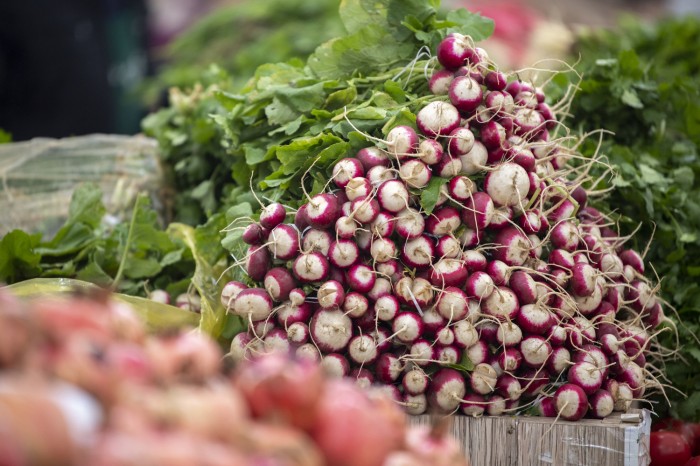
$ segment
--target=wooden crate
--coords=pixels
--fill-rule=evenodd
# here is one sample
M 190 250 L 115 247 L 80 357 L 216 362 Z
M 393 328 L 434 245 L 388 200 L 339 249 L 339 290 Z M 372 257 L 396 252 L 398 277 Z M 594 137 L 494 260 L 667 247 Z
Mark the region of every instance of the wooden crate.
M 618 412 L 602 420 L 585 419 L 577 422 L 554 421 L 550 418 L 528 417 L 523 416 L 479 417 L 455 416 L 452 425 L 453 436 L 463 442 L 464 450 L 474 466 L 647 466 L 650 461 L 648 453 L 651 421 L 649 412 L 645 410 L 632 410 L 623 419 Z M 413 416 L 411 422 L 415 424 L 430 423 L 430 416 Z

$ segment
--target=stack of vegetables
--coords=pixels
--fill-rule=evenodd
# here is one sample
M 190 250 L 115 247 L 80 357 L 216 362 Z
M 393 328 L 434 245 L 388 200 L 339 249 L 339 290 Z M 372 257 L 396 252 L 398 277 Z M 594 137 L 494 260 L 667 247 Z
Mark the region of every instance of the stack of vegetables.
M 567 162 L 578 157 L 569 138 L 557 138 L 559 125 L 542 89 L 501 72 L 470 36 L 452 33 L 438 43 L 426 92 L 410 97 L 417 110 L 414 125 L 389 121 L 382 133 L 361 131 L 348 117 L 348 110 L 340 114 L 358 137 L 372 144 L 334 162 L 329 179 L 309 195 L 304 187 L 304 176 L 314 177 L 314 164 L 324 157 L 312 158 L 300 184 L 305 201 L 292 213 L 280 201 L 264 205 L 255 222 L 239 218 L 230 225 L 250 247 L 235 265 L 245 268 L 246 280 L 229 282 L 222 292 L 222 304 L 249 323 L 249 330 L 234 337 L 231 352 L 237 360 L 265 351 L 284 350 L 319 360 L 333 375 L 353 377 L 363 385 L 380 384 L 413 415 L 432 409 L 446 413 L 459 410 L 468 415 L 499 414 L 535 407 L 540 414 L 574 421 L 586 415 L 603 418 L 616 409 L 624 411 L 651 386 L 660 387 L 647 363 L 652 332 L 665 318 L 653 286 L 644 276 L 644 263 L 639 253 L 626 247 L 609 216 L 587 205 L 588 173 L 596 158 L 577 166 Z
M 383 393 L 361 390 L 349 381 L 325 379 L 319 365 L 277 354 L 238 367 L 231 373 L 223 369 L 221 348 L 206 335 L 183 328 L 150 335 L 132 308 L 102 292 L 82 296 L 43 298 L 25 303 L 4 290 L 0 294 L 0 461 L 6 466 L 133 465 L 238 465 L 321 466 L 327 464 L 352 466 L 393 465 L 469 465 L 455 441 L 445 436 L 445 424 L 409 427 L 401 410 Z

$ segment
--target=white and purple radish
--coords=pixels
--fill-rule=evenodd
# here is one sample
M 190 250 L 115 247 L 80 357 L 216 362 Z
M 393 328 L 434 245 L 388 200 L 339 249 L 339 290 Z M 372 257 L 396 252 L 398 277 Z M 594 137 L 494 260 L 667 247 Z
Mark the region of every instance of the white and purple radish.
M 301 322 L 307 322 L 310 320 L 313 313 L 313 306 L 307 302 L 303 302 L 298 305 L 291 301 L 283 304 L 277 308 L 275 314 L 278 322 L 282 327 L 286 328 L 294 323 Z
M 462 247 L 459 241 L 453 236 L 446 235 L 440 237 L 437 241 L 435 247 L 435 252 L 437 257 L 442 258 L 457 258 L 462 251 Z
M 308 325 L 303 322 L 295 322 L 287 327 L 286 332 L 286 336 L 290 343 L 298 346 L 304 344 L 308 342 L 310 337 Z
M 232 307 L 233 303 L 240 292 L 248 288 L 247 285 L 239 281 L 230 281 L 222 288 L 220 300 L 223 306 L 228 310 Z M 164 293 L 167 300 L 164 298 L 157 302 L 162 302 L 169 305 L 170 297 L 164 290 L 154 290 L 149 296 L 150 299 L 154 299 L 150 296 L 157 291 Z
M 561 419 L 569 421 L 576 421 L 584 417 L 588 410 L 588 399 L 585 392 L 581 387 L 575 384 L 568 383 L 559 387 L 554 394 L 554 404 L 558 415 Z
M 267 239 L 269 232 L 268 230 L 263 228 L 260 224 L 256 223 L 252 223 L 243 229 L 242 238 L 243 242 L 250 245 L 258 245 L 263 243 Z
M 530 179 L 525 169 L 521 166 L 512 162 L 506 162 L 499 165 L 487 174 L 484 183 L 484 189 L 496 205 L 503 206 L 524 206 L 530 187 Z
M 523 358 L 522 354 L 519 349 L 515 347 L 510 347 L 512 348 L 507 348 L 499 353 L 498 353 L 497 357 L 497 361 L 502 370 L 506 373 L 512 373 L 516 371 L 520 368 L 522 364 Z
M 248 250 L 245 257 L 244 269 L 245 269 L 247 275 L 253 280 L 257 282 L 261 282 L 271 267 L 271 256 L 268 248 L 264 246 L 252 245 Z
M 392 284 L 390 280 L 386 278 L 382 277 L 377 277 L 374 285 L 371 290 L 367 294 L 368 298 L 376 302 L 380 298 L 386 295 L 390 295 L 392 292 Z
M 352 337 L 352 320 L 340 310 L 325 310 L 323 309 L 316 312 L 312 318 L 309 327 L 311 338 L 321 351 L 325 353 L 340 352 L 346 348 Z
M 460 159 L 460 172 L 461 170 L 461 156 L 468 154 L 474 146 L 476 140 L 473 132 L 467 126 L 461 126 L 453 129 L 447 136 L 448 140 L 447 149 L 447 153 L 454 158 Z
M 482 340 L 478 340 L 475 344 L 467 348 L 466 353 L 470 361 L 476 365 L 480 364 L 485 363 L 490 360 L 490 350 L 488 344 Z
M 457 287 L 453 286 L 448 286 L 440 291 L 437 298 L 435 308 L 440 315 L 452 322 L 460 321 L 466 317 L 469 310 L 468 297 L 464 291 Z
M 449 87 L 454 77 L 454 73 L 452 71 L 445 69 L 441 69 L 436 71 L 431 75 L 428 85 L 431 93 L 438 95 L 445 95 L 449 92 Z
M 610 415 L 614 410 L 615 402 L 612 395 L 606 390 L 601 389 L 593 393 L 589 398 L 590 411 L 589 413 L 592 418 L 602 419 Z
M 499 323 L 496 332 L 496 341 L 499 347 L 504 348 L 513 347 L 519 345 L 523 338 L 523 334 L 521 328 L 511 321 Z
M 459 111 L 456 107 L 448 102 L 438 100 L 429 103 L 421 108 L 416 115 L 416 124 L 420 132 L 429 137 L 433 137 L 447 135 L 459 127 L 461 119 Z
M 435 361 L 435 356 L 434 345 L 426 339 L 421 338 L 416 340 L 411 344 L 408 353 L 403 357 L 408 361 L 420 367 L 425 367 Z
M 482 103 L 483 95 L 483 91 L 481 85 L 469 76 L 459 76 L 454 78 L 449 87 L 448 94 L 451 103 L 463 114 L 467 115 L 476 110 L 478 106 Z
M 467 392 L 460 404 L 460 411 L 465 415 L 474 417 L 478 417 L 483 415 L 486 408 L 488 404 L 485 397 L 483 395 L 475 393 Z
M 503 321 L 514 320 L 519 312 L 519 305 L 516 294 L 509 288 L 502 286 L 498 287 L 495 287 L 493 293 L 487 298 L 481 302 L 481 309 L 483 313 L 491 316 Z
M 401 257 L 402 262 L 407 266 L 413 268 L 422 268 L 430 266 L 435 256 L 435 249 L 434 242 L 428 235 L 421 235 L 413 239 L 406 241 L 402 250 Z
M 462 320 L 457 322 L 451 327 L 454 334 L 454 344 L 462 348 L 471 348 L 479 342 L 479 335 L 474 325 L 467 320 Z
M 335 268 L 345 269 L 350 267 L 356 263 L 360 257 L 360 251 L 356 243 L 349 239 L 342 239 L 337 241 L 333 241 L 330 245 L 328 251 L 328 260 Z
M 390 130 L 386 137 L 387 150 L 389 154 L 399 159 L 400 160 L 415 153 L 418 145 L 418 136 L 416 132 L 412 127 L 404 125 L 394 127 Z
M 397 316 L 400 311 L 400 304 L 397 298 L 391 294 L 387 294 L 378 298 L 374 304 L 374 308 L 377 318 L 382 321 L 392 321 Z
M 340 378 L 348 376 L 350 372 L 350 365 L 346 357 L 338 353 L 330 353 L 323 356 L 320 365 L 324 373 L 330 377 L 335 378 Z
M 571 353 L 566 347 L 560 346 L 553 348 L 549 359 L 547 362 L 547 369 L 551 374 L 555 375 L 559 375 L 571 366 Z
M 269 230 L 284 222 L 286 215 L 286 210 L 282 204 L 274 202 L 266 206 L 261 210 L 260 217 L 259 221 L 261 226 Z
M 496 389 L 497 377 L 496 370 L 489 364 L 485 363 L 481 363 L 476 365 L 469 378 L 469 386 L 476 394 L 486 395 L 492 393 Z
M 452 413 L 458 409 L 462 400 L 466 394 L 466 388 L 464 379 L 461 373 L 454 369 L 446 368 L 440 368 L 432 377 L 428 391 L 428 400 L 430 406 L 439 412 L 444 413 Z
M 362 196 L 353 200 L 351 206 L 351 212 L 350 216 L 363 224 L 369 224 L 375 220 L 381 211 L 379 203 L 376 198 L 367 196 Z
M 436 52 L 439 63 L 448 70 L 454 71 L 465 65 L 479 63 L 480 57 L 473 47 L 470 41 L 465 35 L 454 33 L 449 35 L 439 43 Z
M 364 176 L 365 172 L 364 166 L 360 160 L 356 158 L 345 158 L 338 161 L 335 165 L 332 172 L 332 178 L 336 186 L 342 189 L 345 188 L 349 181 L 354 178 Z
M 263 280 L 263 285 L 268 294 L 274 301 L 279 302 L 287 300 L 291 291 L 297 286 L 296 282 L 289 270 L 283 267 L 274 267 L 268 271 Z
M 473 175 L 479 173 L 487 166 L 488 160 L 488 151 L 485 145 L 479 140 L 475 140 L 471 150 L 459 157 L 462 164 L 462 168 L 461 173 L 465 175 Z
M 341 283 L 334 280 L 330 280 L 323 283 L 319 288 L 317 292 L 317 299 L 320 307 L 326 309 L 338 308 L 343 304 L 345 297 L 345 292 Z
M 390 166 L 390 160 L 387 153 L 378 147 L 375 146 L 371 147 L 367 147 L 359 150 L 356 155 L 355 158 L 360 161 L 366 173 L 372 168 L 376 166 L 382 166 L 386 167 Z
M 367 177 L 357 177 L 350 180 L 347 184 L 344 189 L 345 194 L 349 202 L 351 202 L 358 198 L 365 197 L 369 197 L 372 193 L 373 180 L 377 178 L 381 179 L 376 184 L 386 181 L 382 175 L 385 173 L 391 173 L 386 167 L 378 166 L 373 168 L 368 172 Z M 345 215 L 349 215 L 349 213 L 342 212 Z M 392 179 L 390 176 L 388 179 Z
M 370 305 L 368 299 L 363 294 L 356 292 L 350 292 L 346 294 L 342 307 L 344 313 L 353 318 L 359 318 L 365 315 L 369 309 Z
M 409 201 L 410 195 L 406 186 L 405 183 L 399 180 L 389 180 L 381 184 L 377 189 L 377 198 L 379 204 L 383 210 L 393 213 L 398 213 L 405 209 L 409 206 Z
M 444 149 L 441 143 L 434 139 L 424 139 L 419 143 L 418 150 L 416 155 L 421 161 L 427 165 L 433 165 L 438 163 L 442 158 L 444 154 Z
M 424 325 L 419 315 L 412 312 L 402 312 L 397 315 L 392 323 L 392 329 L 396 339 L 405 344 L 412 344 L 423 335 Z
M 410 207 L 403 210 L 397 214 L 396 219 L 395 231 L 401 238 L 408 239 L 414 239 L 422 235 L 425 229 L 425 218 L 416 210 Z
M 347 280 L 349 285 L 352 290 L 361 293 L 368 293 L 374 287 L 376 279 L 376 273 L 370 266 L 363 264 L 355 264 L 348 269 L 347 276 Z
M 360 365 L 371 364 L 376 360 L 379 355 L 376 342 L 372 336 L 366 334 L 364 335 L 359 335 L 355 336 L 349 341 L 347 349 L 347 354 L 353 362 Z
M 471 197 L 464 203 L 464 209 L 462 209 L 462 220 L 465 225 L 474 230 L 478 230 L 486 228 L 490 223 L 494 214 L 495 205 L 490 196 L 484 192 L 478 191 L 473 193 Z
M 528 366 L 537 369 L 543 367 L 550 357 L 552 353 L 552 347 L 546 339 L 538 335 L 531 335 L 522 339 L 520 343 L 520 351 L 523 357 L 523 363 Z
M 297 280 L 303 283 L 313 283 L 322 281 L 328 278 L 330 271 L 330 265 L 325 255 L 319 252 L 312 252 L 310 253 L 303 253 L 297 256 L 293 263 L 292 267 L 293 273 Z
M 376 362 L 375 369 L 376 375 L 378 380 L 386 384 L 392 384 L 398 381 L 404 368 L 404 364 L 400 358 L 390 352 L 386 352 L 379 355 Z
M 525 264 L 533 248 L 533 246 L 529 238 L 522 233 L 518 228 L 511 226 L 503 229 L 498 232 L 494 240 L 497 246 L 494 250 L 492 255 L 494 259 L 499 260 L 510 266 L 521 266 Z
M 233 313 L 253 322 L 264 320 L 268 318 L 272 312 L 273 302 L 269 295 L 265 290 L 258 288 L 247 288 L 239 293 L 234 302 L 232 310 Z
M 358 228 L 358 224 L 355 220 L 348 216 L 343 215 L 336 221 L 335 228 L 336 235 L 338 239 L 349 239 L 353 238 Z
M 303 252 L 307 253 L 312 252 L 320 252 L 323 256 L 327 255 L 333 238 L 331 234 L 328 230 L 313 228 L 306 230 L 303 234 L 301 248 Z M 296 255 L 292 257 L 296 257 Z
M 523 330 L 528 333 L 538 335 L 544 335 L 554 326 L 555 318 L 552 312 L 544 306 L 537 304 L 527 304 L 520 307 L 520 310 L 517 316 L 516 321 Z M 559 345 L 565 344 L 563 340 Z
M 604 380 L 603 370 L 592 363 L 586 361 L 582 361 L 574 364 L 570 367 L 567 373 L 567 380 L 571 383 L 575 384 L 581 387 L 587 395 L 591 395 L 601 388 Z
M 507 400 L 515 400 L 519 399 L 522 393 L 522 388 L 519 380 L 510 374 L 504 373 L 498 377 L 495 388 L 495 391 Z
M 306 205 L 305 215 L 310 225 L 316 228 L 326 228 L 334 224 L 339 216 L 340 208 L 337 197 L 331 194 L 318 194 L 311 198 Z
M 403 161 L 399 168 L 399 176 L 409 187 L 419 189 L 426 187 L 432 178 L 432 172 L 425 163 L 420 160 L 412 159 L 411 160 Z
M 405 373 L 401 381 L 404 392 L 414 396 L 422 394 L 426 392 L 430 383 L 430 379 L 424 370 L 417 368 L 413 368 Z

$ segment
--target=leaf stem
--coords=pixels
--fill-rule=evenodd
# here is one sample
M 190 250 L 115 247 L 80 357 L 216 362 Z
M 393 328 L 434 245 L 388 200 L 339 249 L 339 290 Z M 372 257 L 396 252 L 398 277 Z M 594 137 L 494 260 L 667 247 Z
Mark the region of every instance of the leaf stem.
M 140 206 L 140 202 L 143 196 L 142 195 L 138 195 L 135 202 L 133 212 L 131 218 L 128 232 L 122 256 L 117 273 L 113 281 L 112 286 L 112 290 L 115 291 L 116 290 L 121 279 L 123 274 L 130 246 L 132 242 L 133 233 L 139 208 Z

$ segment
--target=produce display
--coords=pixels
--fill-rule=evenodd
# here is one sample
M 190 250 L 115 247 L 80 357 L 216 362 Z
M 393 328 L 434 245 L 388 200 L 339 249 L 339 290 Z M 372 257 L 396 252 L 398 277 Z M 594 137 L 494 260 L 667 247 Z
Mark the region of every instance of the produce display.
M 139 465 L 342 465 L 469 465 L 456 443 L 445 435 L 445 420 L 430 427 L 409 427 L 401 410 L 383 392 L 362 390 L 349 381 L 326 379 L 317 363 L 276 354 L 228 370 L 218 344 L 202 333 L 181 328 L 150 335 L 129 305 L 112 300 L 107 292 L 71 297 L 45 297 L 22 302 L 4 290 L 0 294 L 0 458 L 3 465 L 92 465 L 116 466 Z
M 602 419 L 615 409 L 624 411 L 650 387 L 660 388 L 653 367 L 646 364 L 654 329 L 666 318 L 653 286 L 644 276 L 645 264 L 639 252 L 628 248 L 609 217 L 588 204 L 589 171 L 597 159 L 577 164 L 576 146 L 569 136 L 558 136 L 561 127 L 541 88 L 500 70 L 470 36 L 453 32 L 439 42 L 426 66 L 432 66 L 423 92 L 405 98 L 403 120 L 391 120 L 379 131 L 362 130 L 349 119 L 347 108 L 340 115 L 358 138 L 369 143 L 355 152 L 339 137 L 329 158 L 330 175 L 325 180 L 313 166 L 325 156 L 310 159 L 300 181 L 300 207 L 290 211 L 280 202 L 264 203 L 256 221 L 236 218 L 230 226 L 249 247 L 235 265 L 246 269 L 245 281 L 230 281 L 223 290 L 222 303 L 249 323 L 249 330 L 234 337 L 230 353 L 239 360 L 260 352 L 282 349 L 319 360 L 333 374 L 354 378 L 362 385 L 381 384 L 414 415 L 430 410 L 476 415 L 523 411 L 531 407 L 542 415 L 576 421 L 586 415 Z M 315 178 L 312 193 L 304 189 L 304 177 Z

